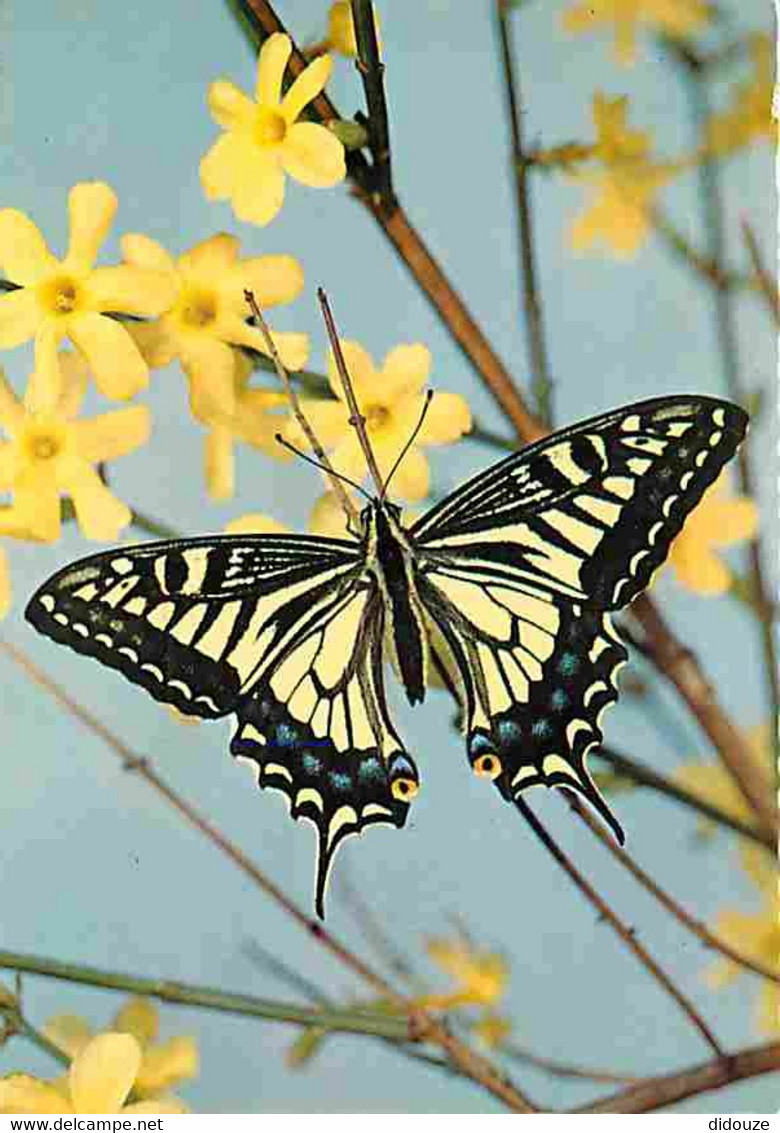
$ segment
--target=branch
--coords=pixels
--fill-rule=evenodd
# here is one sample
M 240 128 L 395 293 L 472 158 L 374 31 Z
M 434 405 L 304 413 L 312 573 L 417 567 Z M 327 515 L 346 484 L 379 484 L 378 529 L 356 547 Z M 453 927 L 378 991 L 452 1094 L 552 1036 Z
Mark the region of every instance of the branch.
M 477 1082 L 514 1112 L 536 1112 L 536 1107 L 488 1060 L 450 1033 L 446 1026 L 400 994 L 367 964 L 343 944 L 319 922 L 311 919 L 233 843 L 161 778 L 145 758 L 141 757 L 41 670 L 18 648 L 6 641 L 0 641 L 0 648 L 40 687 L 74 717 L 95 734 L 119 757 L 125 770 L 134 772 L 150 786 L 174 809 L 210 841 L 262 891 L 280 906 L 311 938 L 407 1016 L 408 1024 L 407 1036 L 410 1041 L 429 1041 L 439 1046 L 462 1073 Z
M 695 919 L 645 872 L 622 847 L 618 846 L 572 792 L 564 789 L 563 793 L 570 807 L 609 851 L 662 906 L 706 946 L 719 952 L 738 965 L 770 981 L 780 984 L 780 969 L 769 967 L 737 950 L 710 931 L 704 923 Z
M 377 204 L 390 213 L 398 205 L 393 192 L 388 116 L 383 84 L 384 66 L 380 61 L 376 30 L 371 0 L 351 0 L 351 8 L 357 48 L 356 67 L 362 78 L 368 111 L 367 129 L 372 160 L 373 190 L 378 199 Z
M 538 414 L 548 429 L 553 419 L 552 384 L 543 329 L 540 294 L 537 289 L 532 219 L 528 174 L 532 164 L 523 146 L 522 121 L 519 86 L 515 77 L 510 42 L 509 14 L 507 0 L 496 0 L 496 6 L 504 84 L 509 112 L 517 217 L 520 236 L 520 249 L 524 312 L 528 341 L 529 363 Z
M 522 798 L 518 797 L 515 801 L 515 807 L 526 820 L 547 850 L 564 870 L 579 890 L 598 912 L 600 918 L 606 920 L 621 939 L 640 961 L 645 968 L 677 1003 L 694 1026 L 716 1054 L 722 1057 L 724 1053 L 718 1041 L 695 1007 L 676 986 L 643 945 L 637 940 L 635 931 L 624 924 L 557 845 L 539 820 Z
M 600 745 L 592 754 L 608 763 L 619 773 L 629 778 L 637 784 L 651 788 L 666 796 L 674 799 L 718 824 L 729 828 L 741 836 L 752 840 L 774 851 L 776 841 L 768 832 L 746 823 L 722 810 L 655 771 L 650 767 L 633 758 L 618 752 L 610 746 Z
M 742 1051 L 729 1056 L 712 1060 L 682 1071 L 647 1079 L 643 1082 L 573 1111 L 579 1113 L 614 1113 L 625 1114 L 650 1112 L 673 1104 L 686 1098 L 725 1086 L 738 1081 L 780 1069 L 780 1041 Z
M 780 297 L 776 280 L 772 276 L 763 262 L 756 237 L 747 219 L 741 218 L 741 230 L 748 254 L 758 287 L 776 326 L 780 326 Z

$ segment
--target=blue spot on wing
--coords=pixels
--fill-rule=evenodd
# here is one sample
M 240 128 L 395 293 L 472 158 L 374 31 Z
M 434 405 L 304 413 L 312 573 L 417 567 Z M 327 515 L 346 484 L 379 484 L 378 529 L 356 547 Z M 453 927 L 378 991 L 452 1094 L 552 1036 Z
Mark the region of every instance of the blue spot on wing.
M 557 668 L 560 674 L 565 677 L 571 677 L 577 672 L 581 664 L 581 658 L 575 653 L 568 651 L 562 653 L 557 663 Z

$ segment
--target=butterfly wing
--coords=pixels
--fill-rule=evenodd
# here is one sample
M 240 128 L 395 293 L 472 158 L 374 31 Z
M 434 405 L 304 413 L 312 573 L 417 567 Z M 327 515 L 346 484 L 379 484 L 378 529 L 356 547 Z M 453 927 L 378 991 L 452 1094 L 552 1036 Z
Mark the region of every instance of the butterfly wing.
M 255 762 L 259 785 L 282 789 L 290 799 L 293 818 L 308 817 L 318 829 L 317 907 L 321 915 L 328 870 L 337 846 L 347 835 L 379 821 L 402 826 L 417 783 L 417 771 L 390 724 L 384 698 L 381 657 L 383 608 L 374 580 L 363 573 L 363 556 L 358 544 L 304 536 L 265 535 L 216 537 L 147 544 L 96 555 L 64 568 L 44 584 L 27 605 L 26 618 L 41 632 L 116 669 L 156 697 L 190 715 L 215 718 L 235 711 L 240 724 L 230 750 Z
M 585 755 L 603 737 L 598 723 L 602 710 L 616 699 L 615 673 L 627 655 L 610 625 L 608 613 L 627 604 L 648 584 L 686 518 L 735 452 L 745 433 L 748 418 L 739 407 L 714 399 L 682 396 L 641 402 L 566 429 L 513 455 L 472 480 L 417 521 L 410 533 L 419 555 L 419 592 L 431 622 L 438 664 L 463 704 L 469 756 L 475 768 L 494 777 L 507 798 L 536 783 L 573 785 L 585 794 L 619 834 L 619 828 L 586 772 Z

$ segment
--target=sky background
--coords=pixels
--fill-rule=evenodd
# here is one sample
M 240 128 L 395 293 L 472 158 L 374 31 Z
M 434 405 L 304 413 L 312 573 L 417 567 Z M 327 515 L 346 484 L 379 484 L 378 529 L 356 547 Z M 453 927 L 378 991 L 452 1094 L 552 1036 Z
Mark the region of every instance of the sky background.
M 316 311 L 315 287 L 327 288 L 343 335 L 359 339 L 378 360 L 398 342 L 424 342 L 434 354 L 433 385 L 464 394 L 481 424 L 509 436 L 507 424 L 368 215 L 342 188 L 317 192 L 289 182 L 283 213 L 265 230 L 236 221 L 227 203 L 207 203 L 199 185 L 198 162 L 218 133 L 204 102 L 209 82 L 222 75 L 251 91 L 254 57 L 222 2 L 135 0 L 134 5 L 0 0 L 0 204 L 28 212 L 60 255 L 66 243 L 66 193 L 76 181 L 104 179 L 119 193 L 120 211 L 100 262 L 116 262 L 122 232 L 144 232 L 176 254 L 221 229 L 240 236 L 243 254 L 290 253 L 303 262 L 307 289 L 294 305 L 274 312 L 274 326 L 311 334 L 311 368 L 323 369 L 326 337 Z M 0 947 L 123 971 L 289 1000 L 294 995 L 247 956 L 253 939 L 334 996 L 359 994 L 358 984 L 143 784 L 121 771 L 113 754 L 0 656 L 4 759 L 0 809 L 3 852 Z M 393 690 L 394 715 L 426 781 L 403 832 L 377 827 L 339 854 L 327 925 L 364 955 L 375 958 L 338 895 L 339 875 L 347 875 L 397 941 L 433 977 L 421 943 L 460 915 L 481 945 L 506 953 L 512 980 L 501 1009 L 513 1018 L 515 1040 L 540 1055 L 639 1075 L 666 1072 L 709 1057 L 701 1038 L 561 873 L 512 809 L 470 773 L 445 694 L 434 693 L 413 712 Z M 410 217 L 521 386 L 529 387 L 506 120 L 491 3 L 395 0 L 380 4 L 396 183 Z M 723 395 L 710 296 L 696 278 L 654 239 L 629 263 L 570 253 L 566 231 L 584 198 L 582 187 L 553 175 L 532 180 L 539 274 L 559 425 L 646 397 L 678 392 Z M 121 677 L 36 636 L 21 616 L 26 597 L 57 567 L 94 549 L 71 526 L 55 547 L 7 546 L 16 601 L 2 631 L 157 768 L 301 905 L 311 907 L 314 842 L 309 826 L 291 824 L 281 795 L 260 792 L 227 753 L 232 721 L 186 727 Z M 202 1075 L 181 1092 L 196 1111 L 494 1112 L 498 1104 L 472 1084 L 410 1063 L 387 1048 L 358 1038 L 335 1037 L 303 1072 L 286 1068 L 284 1055 L 297 1031 L 286 1026 L 163 1006 L 164 1034 L 194 1033 L 201 1048 Z M 630 126 L 652 130 L 660 155 L 674 156 L 692 147 L 685 87 L 650 37 L 643 41 L 633 70 L 616 66 L 607 34 L 567 39 L 559 24 L 564 2 L 531 4 L 514 18 L 515 57 L 523 91 L 526 138 L 550 144 L 591 138 L 591 93 L 630 94 Z M 155 373 L 145 400 L 153 412 L 153 442 L 111 468 L 120 498 L 188 534 L 217 530 L 242 512 L 261 510 L 300 530 L 321 487 L 315 471 L 240 450 L 236 499 L 216 506 L 204 495 L 202 428 L 189 417 L 184 377 L 175 366 Z M 551 792 L 535 792 L 532 804 L 570 855 L 695 1002 L 730 1050 L 760 1041 L 754 1026 L 759 980 L 749 975 L 715 994 L 701 978 L 712 957 L 638 889 Z M 735 840 L 723 831 L 703 845 L 694 814 L 645 790 L 614 800 L 632 854 L 696 916 L 710 923 L 725 905 L 758 912 L 759 895 L 739 868 Z M 732 602 L 695 597 L 664 576 L 656 591 L 676 633 L 699 653 L 727 711 L 746 729 L 766 720 L 757 632 L 750 616 Z M 607 741 L 666 773 L 694 758 L 715 758 L 676 698 L 635 660 L 635 673 L 650 680 L 653 696 L 643 705 L 626 698 L 607 717 Z M 730 249 L 744 268 L 737 218 L 747 216 L 769 256 L 776 225 L 769 148 L 763 145 L 725 166 Z M 33 1022 L 69 1010 L 104 1026 L 121 997 L 30 976 L 24 1002 Z M 739 299 L 739 345 L 745 386 L 769 390 L 776 371 L 771 327 L 758 301 Z M 681 1105 L 692 1112 L 766 1112 L 776 1108 L 776 1080 L 764 1077 Z M 571 1107 L 610 1090 L 512 1066 L 516 1082 L 543 1106 Z M 466 441 L 431 454 L 435 491 L 445 492 L 499 455 L 482 443 Z M 662 204 L 693 241 L 703 238 L 693 177 L 665 190 Z M 278 12 L 299 42 L 312 41 L 324 30 L 326 4 L 286 0 Z M 0 1050 L 0 1071 L 58 1072 L 46 1056 L 18 1041 Z M 352 64 L 340 59 L 329 90 L 345 118 L 363 105 Z M 758 0 L 723 1 L 734 28 L 770 30 L 771 8 Z M 769 410 L 753 432 L 765 515 L 773 476 Z M 0 359 L 17 390 L 30 372 L 31 351 L 23 346 Z M 722 106 L 727 88 L 719 81 L 712 96 Z

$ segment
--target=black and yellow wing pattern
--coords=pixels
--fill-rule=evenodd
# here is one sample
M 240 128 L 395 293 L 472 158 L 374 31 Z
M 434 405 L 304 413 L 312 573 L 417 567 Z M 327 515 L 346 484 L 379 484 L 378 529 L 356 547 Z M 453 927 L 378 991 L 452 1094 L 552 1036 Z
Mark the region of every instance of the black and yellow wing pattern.
M 31 599 L 25 615 L 39 631 L 101 661 L 184 713 L 207 718 L 236 714 L 238 725 L 230 750 L 253 765 L 259 785 L 284 792 L 293 817 L 311 820 L 318 832 L 316 904 L 320 916 L 333 853 L 345 837 L 377 822 L 402 827 L 419 784 L 418 772 L 387 714 L 384 686 L 387 659 L 393 660 L 411 703 L 421 699 L 429 659 L 461 704 L 469 760 L 475 772 L 492 780 L 508 801 L 535 784 L 573 786 L 592 803 L 622 842 L 623 832 L 587 772 L 586 755 L 602 738 L 601 714 L 616 698 L 616 672 L 628 656 L 609 619 L 647 586 L 689 514 L 735 452 L 746 431 L 747 417 L 739 407 L 716 399 L 682 395 L 638 403 L 562 430 L 479 474 L 405 529 L 398 508 L 380 497 L 366 507 L 357 541 L 292 535 L 216 536 L 147 544 L 98 554 L 60 570 Z
M 385 702 L 381 653 L 383 609 L 374 582 L 364 576 L 358 544 L 303 536 L 270 535 L 202 538 L 144 545 L 89 557 L 55 574 L 29 603 L 26 616 L 39 631 L 111 667 L 185 714 L 213 719 L 234 712 L 240 724 L 231 744 L 233 754 L 253 762 L 259 786 L 279 789 L 289 797 L 292 817 L 309 819 L 318 830 L 317 906 L 321 916 L 328 871 L 335 849 L 346 836 L 378 821 L 402 827 L 418 782 L 417 770 L 391 725 Z
M 462 704 L 469 760 L 476 772 L 494 780 L 505 799 L 516 799 L 521 791 L 538 784 L 576 788 L 597 808 L 622 843 L 624 834 L 588 774 L 584 757 L 602 738 L 602 711 L 617 699 L 616 673 L 628 657 L 608 614 L 626 605 L 647 586 L 684 522 L 744 438 L 748 417 L 739 407 L 707 397 L 654 398 L 559 431 L 478 475 L 419 519 L 409 531 L 419 555 L 420 596 L 426 608 L 438 669 Z

